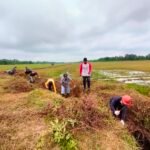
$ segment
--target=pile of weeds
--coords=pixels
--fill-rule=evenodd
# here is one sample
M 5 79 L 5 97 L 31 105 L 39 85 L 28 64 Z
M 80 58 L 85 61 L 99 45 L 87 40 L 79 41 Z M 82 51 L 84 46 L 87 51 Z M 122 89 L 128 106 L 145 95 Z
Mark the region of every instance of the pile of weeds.
M 149 135 L 150 131 L 150 101 L 146 100 L 145 101 L 140 98 L 136 97 L 138 98 L 134 101 L 134 104 L 131 109 L 129 109 L 128 115 L 129 113 L 128 122 L 128 127 L 130 131 L 141 145 L 143 148 L 144 149 L 146 150 L 147 149 L 145 148 L 150 146 L 150 133 Z
M 32 90 L 33 90 L 33 86 L 24 78 L 22 77 L 18 77 L 16 78 L 14 77 L 12 78 L 8 81 L 6 82 L 3 88 L 8 92 L 13 93 L 28 92 Z
M 72 80 L 71 85 L 71 95 L 75 97 L 80 97 L 81 95 L 82 90 L 81 89 L 81 82 L 77 80 Z
M 35 89 L 33 90 L 28 94 L 27 101 L 28 106 L 34 107 L 40 110 L 44 109 L 45 110 L 49 109 L 49 106 L 53 105 L 53 107 L 57 107 L 57 104 L 59 107 L 59 103 L 62 103 L 63 102 L 63 98 L 59 95 L 53 92 L 50 92 L 50 91 L 38 88 L 39 89 Z
M 73 87 L 71 93 L 72 96 L 75 97 L 80 97 L 81 95 L 81 87 L 78 85 L 77 85 Z
M 50 118 L 54 118 L 56 117 L 60 120 L 64 119 L 65 118 L 70 118 L 77 121 L 77 128 L 87 128 L 101 128 L 105 126 L 106 124 L 104 117 L 105 118 L 109 118 L 109 114 L 107 108 L 106 110 L 99 108 L 104 106 L 101 106 L 97 100 L 97 97 L 94 95 L 90 95 L 86 96 L 82 96 L 80 99 L 74 98 L 70 99 L 67 101 L 62 101 L 57 104 L 59 105 L 53 104 L 55 103 L 50 103 L 45 107 L 41 113 L 43 115 L 45 115 Z M 103 113 L 101 112 L 102 110 L 103 112 Z M 102 105 L 102 103 L 100 104 Z

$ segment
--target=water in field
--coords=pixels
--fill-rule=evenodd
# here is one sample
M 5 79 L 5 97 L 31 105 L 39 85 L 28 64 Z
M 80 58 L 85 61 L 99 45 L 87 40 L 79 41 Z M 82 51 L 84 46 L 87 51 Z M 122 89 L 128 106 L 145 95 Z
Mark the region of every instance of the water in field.
M 150 74 L 149 72 L 135 71 L 119 70 L 101 70 L 99 73 L 107 77 L 108 81 L 109 79 L 111 80 L 113 79 L 114 80 L 125 83 L 135 83 L 141 85 L 150 85 Z

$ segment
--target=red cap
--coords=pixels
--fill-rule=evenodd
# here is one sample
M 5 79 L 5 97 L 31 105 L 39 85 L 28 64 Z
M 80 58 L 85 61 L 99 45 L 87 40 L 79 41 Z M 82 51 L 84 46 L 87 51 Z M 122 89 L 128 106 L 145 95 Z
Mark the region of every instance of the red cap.
M 122 95 L 122 100 L 121 100 L 124 105 L 131 106 L 132 104 L 132 98 L 128 95 L 124 95 L 123 97 Z

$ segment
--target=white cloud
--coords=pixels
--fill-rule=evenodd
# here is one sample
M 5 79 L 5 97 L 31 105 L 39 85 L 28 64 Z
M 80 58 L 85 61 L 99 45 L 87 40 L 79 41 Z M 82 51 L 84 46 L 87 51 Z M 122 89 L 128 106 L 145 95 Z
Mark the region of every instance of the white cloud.
M 0 51 L 1 53 L 0 58 L 10 58 L 38 60 L 61 61 L 70 61 L 79 60 L 83 57 L 87 56 L 90 59 L 108 56 L 121 55 L 128 53 L 146 54 L 150 53 L 150 25 L 150 8 L 149 10 L 150 0 L 117 0 L 113 1 L 109 0 L 75 0 L 73 1 L 67 0 L 6 0 L 4 1 L 0 1 Z

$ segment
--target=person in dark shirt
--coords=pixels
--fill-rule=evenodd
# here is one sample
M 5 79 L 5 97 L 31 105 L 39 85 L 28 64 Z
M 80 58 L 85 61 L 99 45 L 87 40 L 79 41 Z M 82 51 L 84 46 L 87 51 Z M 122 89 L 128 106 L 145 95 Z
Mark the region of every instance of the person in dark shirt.
M 16 73 L 16 69 L 17 67 L 16 66 L 14 67 L 10 70 L 6 71 L 6 73 L 8 73 L 10 75 L 14 75 Z
M 29 78 L 30 83 L 34 83 L 35 81 L 35 77 L 38 77 L 39 79 L 39 76 L 37 72 L 33 71 L 27 67 L 25 69 L 25 73 Z
M 32 73 L 32 70 L 27 67 L 25 69 L 25 74 L 27 75 Z
M 124 126 L 126 117 L 128 106 L 129 108 L 132 104 L 132 98 L 130 96 L 126 95 L 122 96 L 123 97 L 119 96 L 115 96 L 110 99 L 110 106 L 113 116 L 118 117 L 119 117 L 119 120 L 120 118 L 122 124 L 123 124 Z

